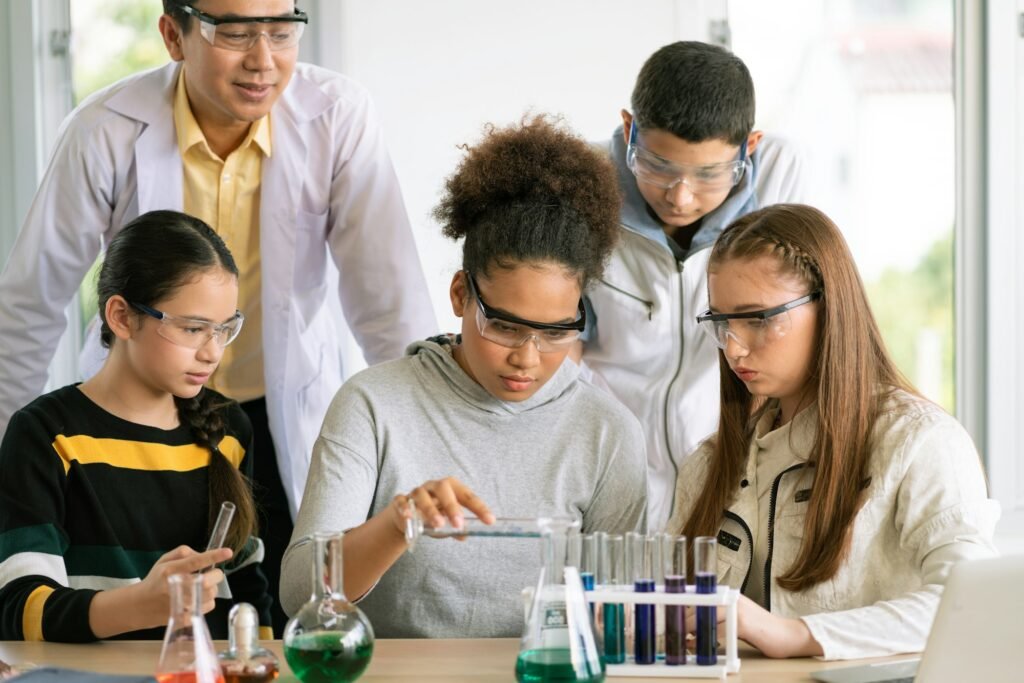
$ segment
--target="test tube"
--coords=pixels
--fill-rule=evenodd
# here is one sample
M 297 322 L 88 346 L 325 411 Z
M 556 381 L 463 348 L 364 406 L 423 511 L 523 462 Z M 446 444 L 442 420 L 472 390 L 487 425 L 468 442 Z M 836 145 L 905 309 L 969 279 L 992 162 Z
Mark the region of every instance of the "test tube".
M 600 558 L 598 572 L 598 581 L 602 587 L 620 589 L 626 585 L 625 554 L 624 538 L 620 534 L 606 534 L 600 539 L 599 548 Z M 626 656 L 625 631 L 625 614 L 624 603 L 605 603 L 602 607 L 604 634 L 604 660 L 606 664 L 620 664 L 625 662 Z
M 713 594 L 717 592 L 717 545 L 715 537 L 697 537 L 694 542 L 694 554 L 696 593 L 701 594 Z M 696 657 L 698 665 L 713 665 L 717 663 L 717 606 L 698 606 L 696 618 Z
M 224 543 L 234 515 L 236 508 L 235 504 L 231 502 L 223 502 L 212 530 L 206 550 L 208 551 L 223 547 Z
M 633 543 L 631 576 L 634 586 L 634 591 L 640 593 L 651 593 L 655 591 L 655 577 L 657 558 L 657 538 L 647 537 L 638 534 L 631 539 Z M 634 660 L 636 664 L 654 664 L 656 660 L 656 613 L 654 604 L 635 604 Z
M 663 538 L 663 548 L 664 584 L 666 593 L 684 593 L 686 588 L 687 562 L 687 540 L 685 536 L 677 536 L 666 534 Z M 686 633 L 686 620 L 685 605 L 665 605 L 665 661 L 667 665 L 686 665 L 685 639 Z

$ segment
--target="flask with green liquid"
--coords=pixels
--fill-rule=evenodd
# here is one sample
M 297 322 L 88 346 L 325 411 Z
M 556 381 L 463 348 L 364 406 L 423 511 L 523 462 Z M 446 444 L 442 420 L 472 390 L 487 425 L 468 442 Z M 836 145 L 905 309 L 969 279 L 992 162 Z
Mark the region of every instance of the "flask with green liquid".
M 313 593 L 310 599 L 286 625 L 283 640 L 285 658 L 297 678 L 304 683 L 352 682 L 359 678 L 368 666 L 373 652 L 374 636 L 370 622 L 360 609 L 347 600 L 343 590 L 342 533 L 318 533 L 314 534 Z
M 567 540 L 570 532 L 577 533 L 577 523 L 571 520 L 550 518 L 538 520 L 541 529 L 543 566 L 533 597 L 515 668 L 517 681 L 521 683 L 599 683 L 605 680 L 605 668 L 599 640 L 595 635 L 591 613 L 584 596 L 584 589 L 578 568 L 566 565 Z

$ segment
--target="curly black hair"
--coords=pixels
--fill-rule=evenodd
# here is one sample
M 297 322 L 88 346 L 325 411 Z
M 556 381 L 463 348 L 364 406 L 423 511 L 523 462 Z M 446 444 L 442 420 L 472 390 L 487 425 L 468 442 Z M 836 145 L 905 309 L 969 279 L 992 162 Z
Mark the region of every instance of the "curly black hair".
M 582 288 L 600 275 L 618 236 L 620 197 L 615 171 L 606 157 L 561 125 L 560 119 L 538 114 L 506 128 L 486 125 L 484 139 L 474 146 L 463 146 L 467 155 L 446 182 L 444 196 L 433 212 L 447 238 L 463 239 L 463 269 L 486 276 L 490 267 L 509 268 L 524 262 L 551 261 L 561 264 L 579 280 Z

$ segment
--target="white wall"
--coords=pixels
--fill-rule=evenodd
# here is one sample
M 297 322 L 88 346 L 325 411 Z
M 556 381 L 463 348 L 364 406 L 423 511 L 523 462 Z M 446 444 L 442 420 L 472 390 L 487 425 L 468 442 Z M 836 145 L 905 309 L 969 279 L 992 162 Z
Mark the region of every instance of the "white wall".
M 371 91 L 382 118 L 389 145 L 404 192 L 430 291 L 442 329 L 456 329 L 447 296 L 449 281 L 460 265 L 458 247 L 444 238 L 429 214 L 439 198 L 444 178 L 452 172 L 461 155 L 456 145 L 478 139 L 485 121 L 508 125 L 528 111 L 560 113 L 579 133 L 592 140 L 607 139 L 619 121 L 619 110 L 628 105 L 633 82 L 644 59 L 661 45 L 683 38 L 701 39 L 707 35 L 707 21 L 723 9 L 722 2 L 647 0 L 641 6 L 608 0 L 524 0 L 513 3 L 494 3 L 471 0 L 380 0 L 373 2 L 345 0 L 320 3 L 312 29 L 320 33 L 320 63 L 357 79 Z

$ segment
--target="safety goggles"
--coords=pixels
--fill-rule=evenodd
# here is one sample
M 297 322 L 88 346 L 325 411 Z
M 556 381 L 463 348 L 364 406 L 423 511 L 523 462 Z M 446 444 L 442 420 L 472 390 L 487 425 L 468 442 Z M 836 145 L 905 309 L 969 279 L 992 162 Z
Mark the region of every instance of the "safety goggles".
M 509 348 L 518 348 L 531 339 L 541 353 L 564 351 L 566 346 L 578 340 L 586 324 L 585 309 L 581 298 L 578 308 L 579 317 L 571 323 L 544 323 L 522 319 L 492 308 L 485 303 L 479 293 L 474 276 L 466 272 L 465 277 L 469 292 L 477 301 L 476 321 L 479 332 L 483 338 Z
M 639 181 L 668 191 L 679 184 L 684 184 L 692 194 L 717 193 L 731 189 L 741 181 L 746 167 L 746 139 L 741 145 L 738 159 L 731 161 L 707 165 L 691 165 L 679 164 L 663 158 L 644 148 L 639 143 L 637 126 L 634 120 L 631 126 L 626 156 L 627 165 Z
M 242 328 L 244 321 L 244 315 L 236 310 L 235 316 L 226 322 L 218 324 L 210 321 L 174 316 L 141 304 L 130 303 L 131 307 L 161 322 L 156 331 L 159 335 L 177 345 L 198 350 L 205 345 L 214 338 L 222 349 L 236 339 Z
M 792 327 L 789 311 L 820 298 L 821 294 L 820 290 L 772 308 L 733 314 L 715 314 L 708 311 L 696 319 L 700 327 L 714 342 L 719 349 L 726 349 L 730 338 L 746 351 L 753 351 L 785 336 Z
M 233 15 L 218 17 L 207 14 L 187 4 L 180 4 L 179 8 L 187 14 L 196 18 L 200 23 L 200 33 L 208 43 L 216 47 L 234 51 L 245 52 L 251 50 L 261 36 L 266 36 L 270 50 L 277 51 L 292 48 L 298 44 L 308 20 L 308 15 L 297 9 L 290 15 L 263 17 L 254 17 Z

